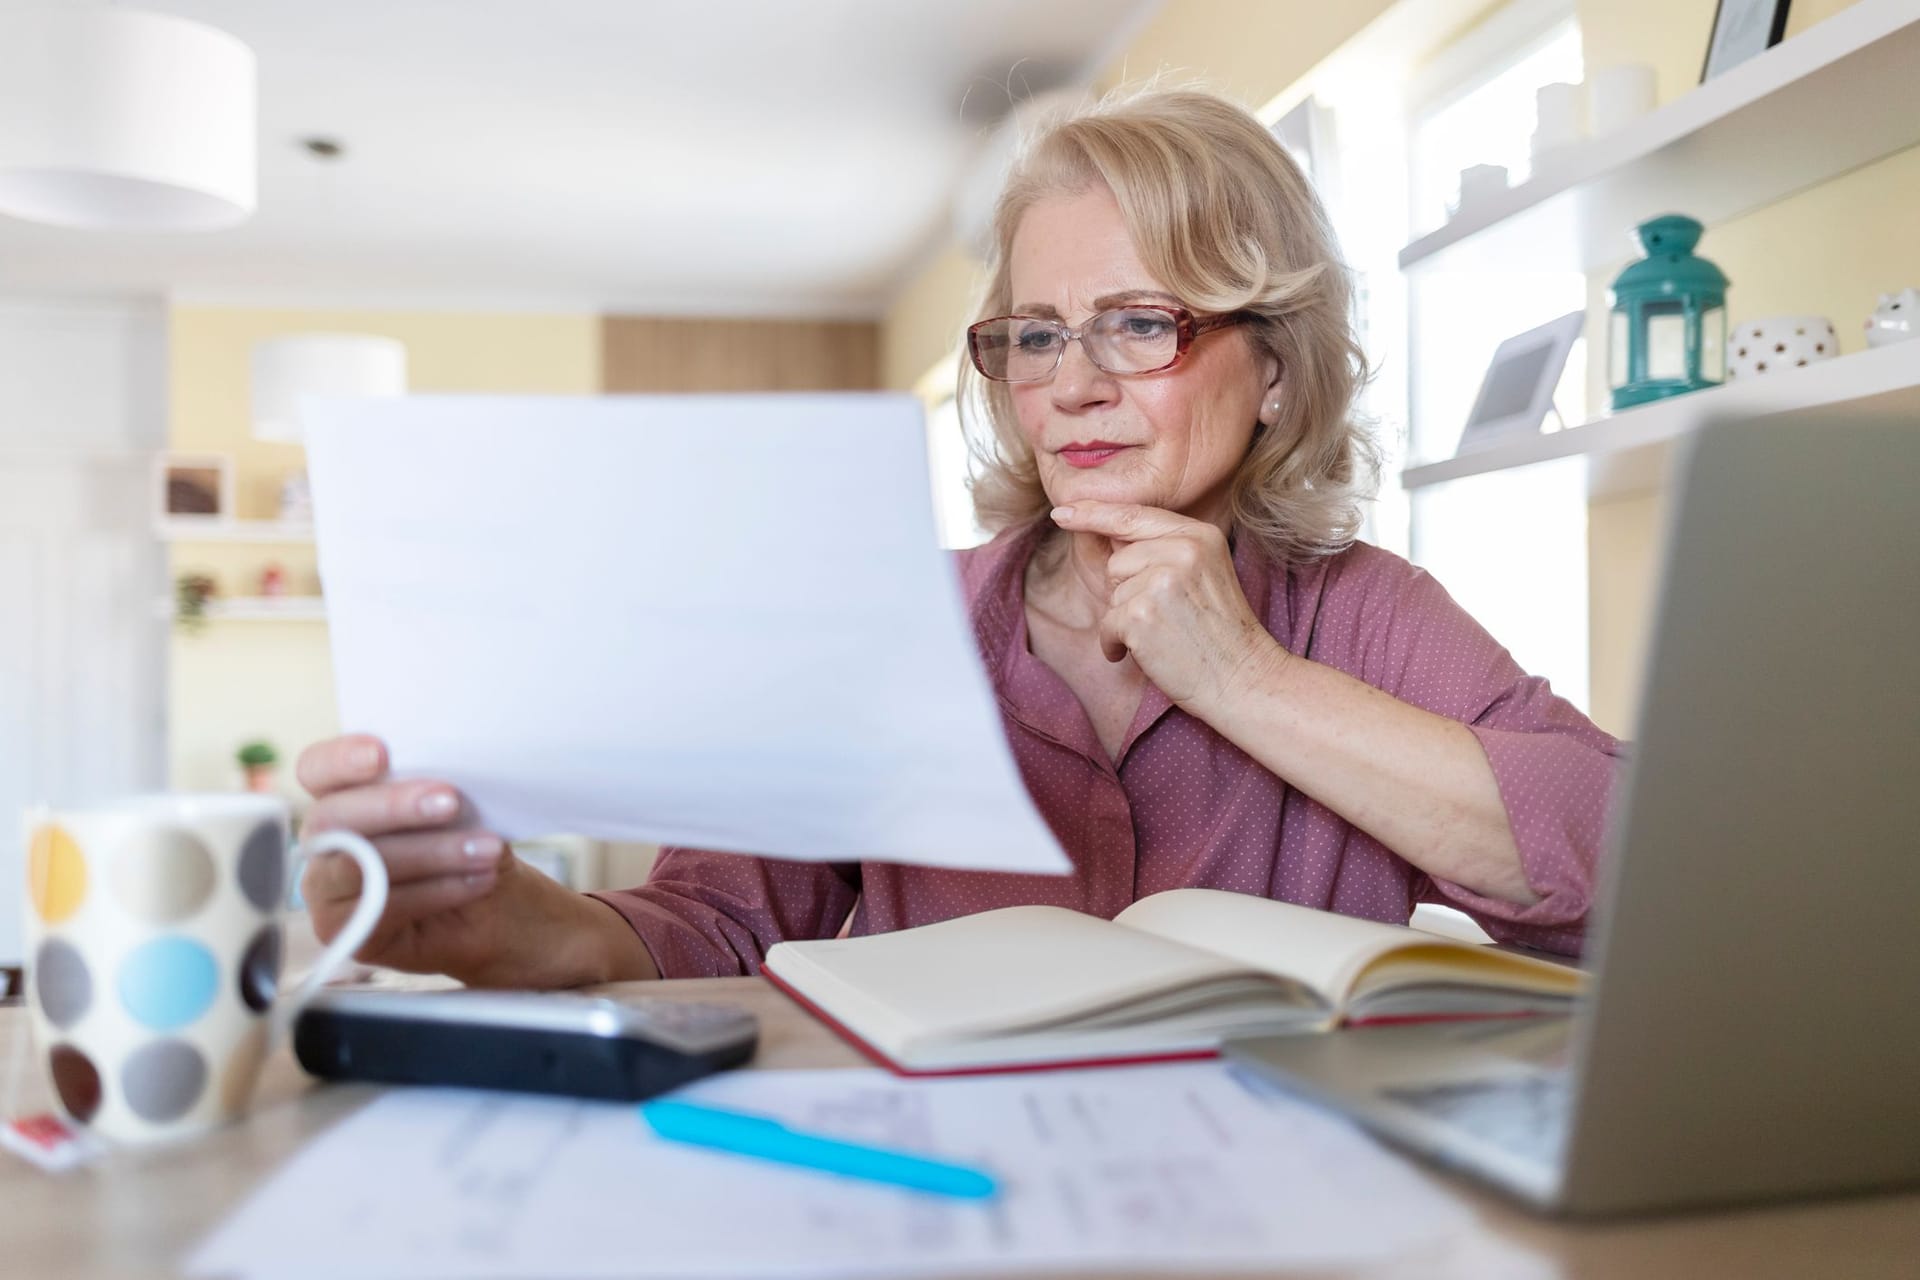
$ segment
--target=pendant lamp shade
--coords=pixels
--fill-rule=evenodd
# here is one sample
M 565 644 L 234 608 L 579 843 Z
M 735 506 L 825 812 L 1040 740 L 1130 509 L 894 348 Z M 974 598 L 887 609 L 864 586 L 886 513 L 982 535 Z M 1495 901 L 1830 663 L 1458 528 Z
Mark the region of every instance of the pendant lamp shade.
M 121 8 L 34 5 L 0 8 L 0 213 L 32 221 L 74 228 L 144 231 L 212 230 L 237 224 L 253 213 L 257 200 L 257 71 L 252 49 L 225 31 L 170 15 Z
M 294 443 L 304 438 L 299 415 L 300 400 L 312 396 L 389 396 L 406 394 L 407 368 L 405 345 L 394 339 L 365 335 L 313 333 L 287 336 L 256 343 L 252 351 L 251 372 L 254 438 Z

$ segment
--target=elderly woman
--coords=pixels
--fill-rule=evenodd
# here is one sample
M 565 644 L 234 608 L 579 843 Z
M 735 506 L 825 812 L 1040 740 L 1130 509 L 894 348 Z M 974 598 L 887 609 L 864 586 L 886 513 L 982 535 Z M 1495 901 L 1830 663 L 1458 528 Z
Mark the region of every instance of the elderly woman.
M 299 772 L 317 799 L 310 826 L 354 828 L 375 838 L 392 871 L 390 905 L 363 958 L 485 985 L 560 986 L 608 980 L 751 973 L 776 941 L 889 931 L 1010 904 L 1052 903 L 1109 917 L 1144 895 L 1181 886 L 1213 887 L 1398 923 L 1423 899 L 1463 907 L 1497 937 L 1573 953 L 1582 939 L 1618 744 L 1514 662 L 1426 573 L 1355 538 L 1373 454 L 1349 410 L 1364 366 L 1349 326 L 1349 287 L 1320 207 L 1303 176 L 1256 119 L 1204 93 L 1160 92 L 1119 98 L 1048 128 L 1032 142 L 1001 195 L 984 317 L 970 327 L 966 403 L 991 429 L 975 504 L 995 539 L 958 557 L 973 628 L 1027 786 L 1075 866 L 1064 878 L 870 864 L 799 863 L 669 848 L 642 887 L 577 896 L 515 861 L 497 836 L 460 826 L 461 798 L 443 782 L 387 780 L 379 741 L 349 736 L 310 749 Z M 322 937 L 338 930 L 360 887 L 351 861 L 316 861 L 304 886 Z

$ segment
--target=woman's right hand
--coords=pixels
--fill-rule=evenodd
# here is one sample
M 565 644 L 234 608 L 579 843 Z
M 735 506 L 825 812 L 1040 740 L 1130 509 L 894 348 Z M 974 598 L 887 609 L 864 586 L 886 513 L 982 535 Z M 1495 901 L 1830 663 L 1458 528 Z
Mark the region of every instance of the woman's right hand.
M 316 744 L 302 753 L 296 770 L 299 781 L 315 798 L 302 834 L 344 828 L 372 840 L 387 865 L 390 887 L 383 915 L 356 957 L 364 962 L 414 972 L 445 973 L 471 986 L 549 988 L 649 975 L 652 965 L 631 929 L 611 908 L 568 889 L 516 859 L 499 836 L 473 827 L 458 791 L 447 783 L 424 779 L 391 780 L 385 744 L 369 735 L 349 735 Z M 358 900 L 362 882 L 357 864 L 343 854 L 322 854 L 309 862 L 301 883 L 317 936 L 327 943 L 341 930 Z

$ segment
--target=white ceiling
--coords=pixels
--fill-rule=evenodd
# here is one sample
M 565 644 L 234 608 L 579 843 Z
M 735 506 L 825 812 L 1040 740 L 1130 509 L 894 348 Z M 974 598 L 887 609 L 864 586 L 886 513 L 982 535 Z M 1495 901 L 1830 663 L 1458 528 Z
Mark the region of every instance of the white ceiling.
M 874 315 L 948 230 L 948 199 L 989 118 L 1006 108 L 1009 76 L 1038 90 L 1069 76 L 1083 83 L 1138 31 L 1160 0 L 147 0 L 146 5 L 228 29 L 255 49 L 260 62 L 260 207 L 238 230 L 173 237 L 57 230 L 0 218 L 0 293 L 167 292 L 186 299 L 268 304 L 546 306 L 630 311 Z M 330 166 L 311 159 L 297 142 L 309 134 L 340 138 L 348 154 Z

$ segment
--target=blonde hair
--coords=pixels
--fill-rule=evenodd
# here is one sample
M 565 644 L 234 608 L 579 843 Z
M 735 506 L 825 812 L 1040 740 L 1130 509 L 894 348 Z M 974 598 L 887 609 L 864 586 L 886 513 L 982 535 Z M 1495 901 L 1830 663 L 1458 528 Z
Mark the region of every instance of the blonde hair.
M 1326 216 L 1307 179 L 1273 136 L 1241 107 L 1205 91 L 1153 88 L 1117 91 L 1094 105 L 1040 124 L 1015 164 L 995 208 L 989 275 L 976 319 L 1008 314 L 1012 307 L 1009 274 L 1010 245 L 1026 210 L 1042 198 L 1104 184 L 1113 194 L 1143 263 L 1198 315 L 1245 312 L 1251 318 L 1231 331 L 1278 360 L 1285 379 L 1280 419 L 1257 433 L 1232 479 L 1231 510 L 1234 523 L 1285 564 L 1337 553 L 1353 542 L 1378 473 L 1378 451 L 1365 425 L 1353 417 L 1353 400 L 1366 375 L 1366 362 L 1349 322 L 1350 284 Z M 994 532 L 1039 518 L 1049 508 L 1031 450 L 1017 426 L 1008 386 L 985 379 L 963 360 L 958 396 L 977 466 L 972 491 L 979 524 Z

